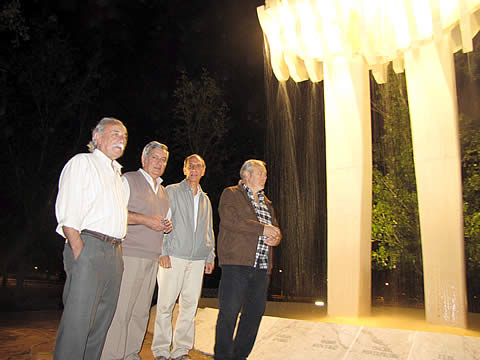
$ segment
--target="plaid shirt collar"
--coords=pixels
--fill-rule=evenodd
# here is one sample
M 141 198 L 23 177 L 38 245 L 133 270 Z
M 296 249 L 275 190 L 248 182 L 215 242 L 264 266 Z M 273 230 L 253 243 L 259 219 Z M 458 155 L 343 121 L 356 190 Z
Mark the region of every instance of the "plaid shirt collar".
M 241 183 L 243 187 L 246 191 L 248 196 L 251 201 L 255 201 L 254 198 L 254 194 L 253 192 L 245 183 L 241 182 Z M 264 191 L 263 189 L 259 191 L 257 193 L 259 203 L 264 203 L 265 201 Z

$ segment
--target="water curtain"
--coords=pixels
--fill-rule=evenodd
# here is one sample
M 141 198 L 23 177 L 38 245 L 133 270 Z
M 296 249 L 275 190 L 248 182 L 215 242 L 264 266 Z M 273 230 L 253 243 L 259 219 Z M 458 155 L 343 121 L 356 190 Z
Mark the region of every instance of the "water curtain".
M 421 227 L 426 319 L 430 322 L 466 328 L 466 292 L 458 120 L 453 53 L 460 50 L 473 51 L 472 39 L 480 27 L 480 0 L 331 0 L 293 1 L 269 0 L 257 10 L 272 71 L 280 83 L 292 78 L 296 83 L 308 80 L 315 83 L 323 81 L 324 90 L 327 191 L 328 271 L 328 313 L 337 316 L 360 316 L 370 313 L 370 251 L 372 166 L 369 70 L 379 84 L 387 81 L 387 67 L 392 61 L 394 70 L 406 74 Z

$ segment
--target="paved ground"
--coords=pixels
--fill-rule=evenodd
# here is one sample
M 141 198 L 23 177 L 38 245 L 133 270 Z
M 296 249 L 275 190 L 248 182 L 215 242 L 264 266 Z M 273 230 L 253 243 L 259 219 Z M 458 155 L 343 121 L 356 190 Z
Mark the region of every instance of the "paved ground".
M 42 360 L 53 359 L 53 351 L 56 333 L 61 314 L 61 311 L 29 311 L 27 312 L 8 312 L 0 313 L 0 359 L 5 360 Z M 150 349 L 152 338 L 152 333 L 148 332 L 142 349 L 141 354 L 143 360 L 152 360 L 154 359 Z M 190 355 L 193 359 L 198 360 L 212 359 L 213 358 L 196 351 L 191 351 Z
M 61 314 L 60 310 L 41 311 L 0 312 L 0 360 L 52 359 L 52 352 L 54 345 L 57 327 Z M 379 327 L 428 331 L 480 337 L 480 314 L 469 314 L 469 329 L 452 328 L 425 323 L 423 311 L 419 310 L 396 308 L 382 308 L 374 309 L 374 314 L 370 317 L 358 319 L 334 318 L 325 317 L 324 311 L 312 304 L 300 303 L 288 303 L 268 302 L 266 314 L 272 316 L 276 316 L 313 321 L 320 321 Z M 152 338 L 153 324 L 150 324 L 141 353 L 143 360 L 154 360 L 150 350 Z M 200 307 L 217 307 L 217 299 L 201 298 Z M 204 360 L 213 358 L 196 351 L 191 351 L 190 356 L 196 360 Z
M 0 360 L 52 359 L 52 352 L 59 320 L 61 315 L 60 300 L 63 285 L 44 282 L 32 282 L 27 283 L 22 297 L 16 297 L 14 287 L 0 288 Z M 324 308 L 319 308 L 312 303 L 268 302 L 265 315 L 303 320 L 329 322 L 369 326 L 437 332 L 480 337 L 480 314 L 468 314 L 468 329 L 461 329 L 430 324 L 426 323 L 423 309 L 411 309 L 387 307 L 373 307 L 371 316 L 360 318 L 333 318 L 326 316 Z M 149 327 L 140 356 L 145 360 L 154 360 L 150 350 L 152 338 L 153 327 L 150 323 Z M 199 306 L 217 308 L 218 303 L 216 298 L 201 298 Z M 212 359 L 213 358 L 196 351 L 191 351 L 190 356 L 196 360 Z
M 27 281 L 21 297 L 16 296 L 14 280 L 8 282 L 7 287 L 0 287 L 0 360 L 52 359 L 56 333 L 61 315 L 61 295 L 63 288 L 63 284 L 44 281 Z M 150 348 L 153 335 L 153 326 L 151 331 L 147 332 L 141 353 L 142 360 L 154 360 Z M 213 359 L 207 356 L 193 350 L 190 355 L 195 360 Z

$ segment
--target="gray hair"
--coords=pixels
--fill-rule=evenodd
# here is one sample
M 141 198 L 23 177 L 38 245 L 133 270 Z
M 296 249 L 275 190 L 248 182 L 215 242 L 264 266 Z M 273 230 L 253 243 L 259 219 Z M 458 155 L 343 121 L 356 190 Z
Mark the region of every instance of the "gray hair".
M 248 171 L 251 175 L 253 172 L 254 165 L 255 166 L 261 166 L 266 168 L 266 164 L 264 161 L 260 160 L 252 159 L 248 159 L 250 160 L 245 161 L 240 170 L 240 176 L 242 180 L 245 180 L 245 172 L 247 172 Z
M 92 139 L 87 145 L 89 151 L 92 152 L 96 149 L 98 145 L 94 135 L 99 134 L 103 134 L 104 132 L 105 125 L 108 124 L 113 123 L 121 125 L 125 127 L 125 125 L 119 120 L 115 118 L 111 117 L 106 117 L 101 119 L 92 131 Z
M 150 141 L 144 148 L 142 154 L 142 158 L 144 159 L 147 157 L 151 150 L 158 148 L 163 150 L 167 152 L 167 158 L 169 153 L 168 151 L 168 147 L 165 145 L 156 141 Z
M 184 168 L 187 168 L 187 166 L 189 162 L 190 159 L 195 157 L 199 159 L 203 165 L 204 168 L 206 168 L 206 165 L 204 160 L 200 155 L 196 154 L 192 154 L 192 155 L 187 156 L 184 161 Z

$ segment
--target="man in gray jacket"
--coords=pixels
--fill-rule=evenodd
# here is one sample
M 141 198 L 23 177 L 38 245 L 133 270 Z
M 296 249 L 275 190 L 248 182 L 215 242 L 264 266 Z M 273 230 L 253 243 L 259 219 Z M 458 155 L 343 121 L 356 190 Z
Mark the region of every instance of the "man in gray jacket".
M 156 360 L 166 360 L 170 358 L 174 360 L 189 359 L 188 352 L 193 348 L 194 340 L 194 319 L 202 286 L 203 273 L 210 274 L 214 267 L 214 237 L 212 223 L 212 208 L 209 198 L 202 190 L 199 183 L 205 172 L 205 162 L 198 154 L 192 154 L 185 159 L 183 171 L 186 177 L 182 182 L 167 186 L 166 190 L 170 200 L 172 232 L 166 235 L 164 239 L 162 255 L 159 260 L 160 265 L 157 278 L 160 296 L 158 298 L 152 350 Z M 171 316 L 178 297 L 180 308 L 172 343 L 172 329 Z

